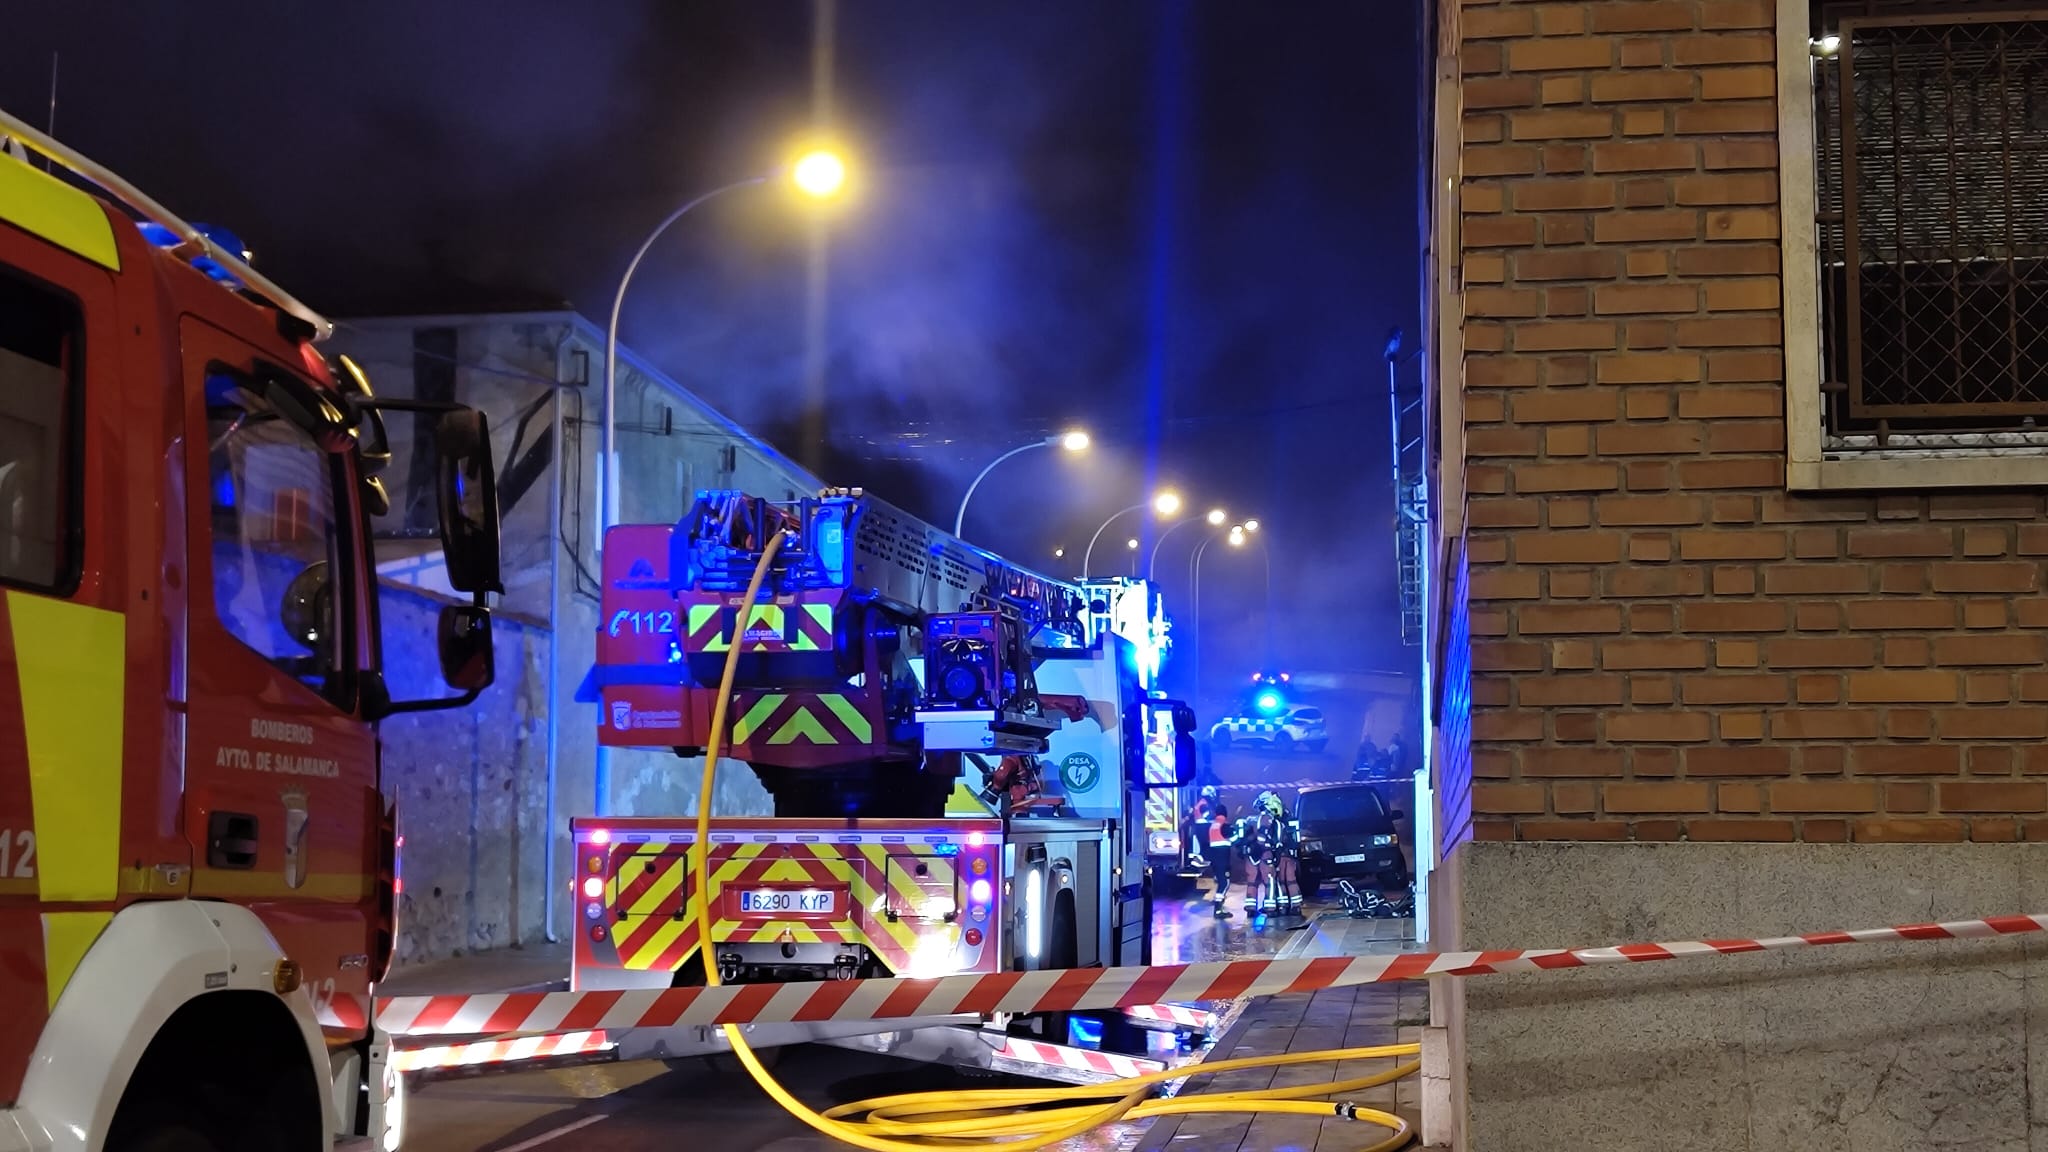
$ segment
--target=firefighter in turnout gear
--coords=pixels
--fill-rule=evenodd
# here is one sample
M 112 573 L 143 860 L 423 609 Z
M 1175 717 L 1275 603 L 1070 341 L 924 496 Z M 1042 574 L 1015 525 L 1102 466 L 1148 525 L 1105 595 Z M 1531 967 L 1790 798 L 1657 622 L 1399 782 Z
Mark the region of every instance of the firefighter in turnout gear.
M 1218 789 L 1212 785 L 1202 788 L 1199 796 L 1190 809 L 1186 821 L 1185 841 L 1189 846 L 1190 864 L 1197 869 L 1208 868 L 1208 862 L 1203 853 L 1203 845 L 1206 841 L 1206 831 L 1218 802 Z
M 1299 884 L 1299 855 L 1300 837 L 1298 821 L 1291 812 L 1287 812 L 1277 797 L 1273 800 L 1278 828 L 1278 841 L 1276 860 L 1280 910 L 1287 913 L 1298 913 L 1302 907 L 1304 895 Z
M 1218 802 L 1210 815 L 1206 835 L 1208 843 L 1207 860 L 1211 870 L 1214 884 L 1213 908 L 1216 918 L 1228 918 L 1232 915 L 1225 906 L 1231 875 L 1231 862 L 1234 834 L 1227 807 Z
M 1251 813 L 1242 822 L 1238 837 L 1238 849 L 1246 858 L 1249 884 L 1247 900 L 1248 910 L 1255 913 L 1280 910 L 1278 886 L 1278 862 L 1282 825 L 1275 813 L 1281 806 L 1275 793 L 1265 791 L 1260 794 Z

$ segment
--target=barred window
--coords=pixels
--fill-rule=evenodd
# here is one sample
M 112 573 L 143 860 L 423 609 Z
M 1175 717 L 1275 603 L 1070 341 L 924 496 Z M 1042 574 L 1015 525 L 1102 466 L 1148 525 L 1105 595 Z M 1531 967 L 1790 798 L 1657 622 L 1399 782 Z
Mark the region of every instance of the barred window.
M 1923 3 L 1816 6 L 1814 54 L 1817 231 L 1825 432 L 1830 450 L 1906 448 L 2032 452 L 2048 447 L 2048 9 L 1975 10 Z

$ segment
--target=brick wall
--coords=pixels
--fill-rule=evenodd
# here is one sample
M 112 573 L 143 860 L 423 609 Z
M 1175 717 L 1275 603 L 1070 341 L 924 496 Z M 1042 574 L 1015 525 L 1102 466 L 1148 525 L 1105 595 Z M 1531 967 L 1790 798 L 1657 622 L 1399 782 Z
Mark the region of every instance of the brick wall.
M 1475 836 L 1484 839 L 1911 841 L 2048 837 L 2047 601 L 2040 597 L 2048 540 L 2039 497 L 2023 493 L 1801 497 L 1785 493 L 1772 4 L 1765 0 L 1597 0 L 1587 3 L 1470 2 L 1459 9 L 1463 109 L 1462 217 Z

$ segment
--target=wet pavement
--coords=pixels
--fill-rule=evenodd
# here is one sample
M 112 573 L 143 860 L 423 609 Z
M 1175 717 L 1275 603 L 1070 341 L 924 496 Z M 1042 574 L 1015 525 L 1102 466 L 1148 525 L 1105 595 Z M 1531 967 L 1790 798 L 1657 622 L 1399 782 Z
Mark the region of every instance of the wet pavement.
M 1234 886 L 1226 904 L 1234 914 L 1228 918 L 1216 918 L 1206 890 L 1172 901 L 1155 901 L 1153 941 L 1155 963 L 1194 963 L 1278 956 L 1309 928 L 1315 915 L 1330 904 L 1326 900 L 1305 906 L 1304 914 L 1252 916 L 1244 914 L 1240 890 Z

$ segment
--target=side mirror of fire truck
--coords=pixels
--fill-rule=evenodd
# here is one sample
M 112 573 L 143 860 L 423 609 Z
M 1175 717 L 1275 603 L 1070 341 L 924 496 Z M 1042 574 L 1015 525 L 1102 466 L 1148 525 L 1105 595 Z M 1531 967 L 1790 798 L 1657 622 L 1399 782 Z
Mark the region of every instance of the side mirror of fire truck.
M 1197 775 L 1198 757 L 1198 748 L 1195 738 L 1190 734 L 1177 731 L 1174 742 L 1174 767 L 1176 788 L 1184 788 L 1193 782 Z
M 1171 711 L 1174 733 L 1174 762 L 1176 786 L 1184 788 L 1193 782 L 1197 774 L 1200 752 L 1195 735 L 1198 725 L 1194 710 L 1186 703 L 1174 702 Z
M 474 595 L 503 592 L 500 565 L 498 505 L 488 426 L 484 414 L 473 409 L 461 408 L 441 414 L 435 429 L 438 463 L 437 490 L 441 536 L 449 585 L 456 590 Z
M 431 414 L 436 459 L 433 479 L 447 586 L 471 597 L 471 603 L 443 606 L 437 626 L 437 655 L 442 678 L 458 695 L 414 700 L 379 700 L 371 708 L 379 716 L 465 706 L 493 682 L 495 673 L 490 596 L 502 594 L 499 511 L 488 424 L 483 413 L 459 405 L 422 401 L 358 398 L 352 402 L 360 411 L 381 409 Z
M 465 692 L 480 692 L 494 681 L 494 648 L 491 616 L 488 609 L 471 605 L 447 605 L 440 610 L 437 633 L 438 658 L 443 678 L 450 687 Z

